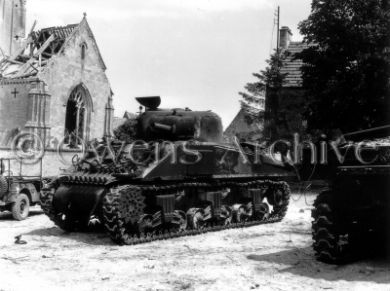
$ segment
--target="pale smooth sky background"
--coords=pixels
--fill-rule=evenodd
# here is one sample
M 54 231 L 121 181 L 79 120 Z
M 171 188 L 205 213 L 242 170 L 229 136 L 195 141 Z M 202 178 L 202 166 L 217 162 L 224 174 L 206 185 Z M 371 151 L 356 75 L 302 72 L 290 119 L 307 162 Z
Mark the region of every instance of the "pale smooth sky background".
M 281 7 L 281 26 L 289 26 L 293 33 L 293 40 L 301 40 L 297 27 L 298 23 L 309 15 L 311 0 L 113 0 L 27 0 L 27 31 L 29 31 L 34 20 L 38 21 L 37 28 L 70 24 L 80 22 L 84 11 L 93 30 L 107 67 L 107 72 L 114 94 L 115 116 L 122 116 L 125 110 L 135 113 L 139 107 L 133 97 L 140 96 L 160 95 L 163 101 L 161 107 L 189 107 L 194 110 L 212 110 L 221 115 L 225 128 L 239 111 L 239 95 L 246 83 L 255 80 L 251 74 L 264 68 L 270 53 L 274 14 L 277 4 Z M 273 40 L 276 45 L 276 29 Z

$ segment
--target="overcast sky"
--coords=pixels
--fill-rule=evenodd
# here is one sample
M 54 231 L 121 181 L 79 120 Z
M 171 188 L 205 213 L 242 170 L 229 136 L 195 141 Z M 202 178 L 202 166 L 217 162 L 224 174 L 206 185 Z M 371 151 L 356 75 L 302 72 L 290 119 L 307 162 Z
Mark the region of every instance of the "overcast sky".
M 108 68 L 107 72 L 114 92 L 115 116 L 122 116 L 125 110 L 133 112 L 137 111 L 138 106 L 133 98 L 137 96 L 159 95 L 163 98 L 162 107 L 188 107 L 199 110 L 213 110 L 221 116 L 226 127 L 239 111 L 239 93 L 247 82 L 255 80 L 251 74 L 265 68 L 265 61 L 270 54 L 274 13 L 278 4 L 281 8 L 281 26 L 289 26 L 293 33 L 293 41 L 302 39 L 297 30 L 298 23 L 309 15 L 311 0 L 114 0 L 27 0 L 28 31 L 36 18 L 38 22 L 37 28 L 77 23 L 81 21 L 84 11 L 93 30 L 105 61 Z M 273 44 L 276 44 L 276 30 Z

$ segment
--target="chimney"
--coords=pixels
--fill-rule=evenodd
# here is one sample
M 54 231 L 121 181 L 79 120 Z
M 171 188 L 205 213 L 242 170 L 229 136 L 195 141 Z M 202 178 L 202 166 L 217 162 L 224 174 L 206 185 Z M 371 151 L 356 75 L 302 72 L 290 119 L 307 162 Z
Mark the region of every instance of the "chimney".
M 286 26 L 282 26 L 280 30 L 280 40 L 279 45 L 282 50 L 284 50 L 288 49 L 289 45 L 291 41 L 291 37 L 292 35 L 291 30 Z

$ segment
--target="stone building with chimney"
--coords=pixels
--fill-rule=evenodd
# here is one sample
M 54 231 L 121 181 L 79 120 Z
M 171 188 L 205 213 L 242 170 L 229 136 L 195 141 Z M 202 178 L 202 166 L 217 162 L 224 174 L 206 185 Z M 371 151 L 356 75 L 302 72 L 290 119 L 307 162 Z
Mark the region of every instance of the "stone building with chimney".
M 268 88 L 267 92 L 265 92 L 264 102 L 261 102 L 260 106 L 251 110 L 241 108 L 239 112 L 225 131 L 225 136 L 230 137 L 236 136 L 241 139 L 256 141 L 263 140 L 275 140 L 281 138 L 291 138 L 294 133 L 304 133 L 306 125 L 302 115 L 304 106 L 304 90 L 302 87 L 302 73 L 301 71 L 302 61 L 295 56 L 307 47 L 306 43 L 292 41 L 292 35 L 291 31 L 288 27 L 284 26 L 280 28 L 279 38 L 279 49 L 284 56 L 283 65 L 280 72 L 285 76 L 282 90 L 277 94 L 279 98 L 273 98 L 272 88 Z M 253 115 L 264 116 L 264 122 L 254 121 Z
M 303 112 L 305 103 L 304 96 L 304 90 L 302 86 L 302 75 L 301 68 L 303 64 L 302 60 L 297 58 L 297 54 L 303 51 L 308 46 L 305 43 L 292 41 L 292 35 L 291 31 L 288 27 L 284 26 L 280 28 L 280 35 L 279 48 L 285 56 L 281 70 L 281 73 L 285 76 L 282 88 L 277 94 L 277 98 L 271 98 L 275 96 L 271 91 L 272 87 L 267 91 L 265 102 L 265 127 L 268 130 L 264 134 L 267 139 L 274 140 L 281 138 L 291 138 L 294 133 L 304 134 L 306 127 L 306 123 L 303 117 Z
M 106 67 L 93 33 L 89 25 L 85 14 L 80 23 L 59 27 L 51 27 L 38 30 L 33 29 L 24 37 L 25 33 L 26 1 L 20 0 L 0 0 L 0 13 L 1 31 L 0 46 L 2 53 L 0 60 L 0 157 L 9 156 L 13 154 L 11 150 L 12 141 L 21 133 L 27 133 L 39 137 L 45 150 L 44 163 L 61 167 L 55 160 L 57 151 L 61 147 L 62 156 L 68 159 L 80 152 L 82 143 L 112 135 L 113 111 L 112 99 L 113 95 L 106 72 Z
M 227 127 L 224 132 L 224 136 L 228 139 L 235 137 L 243 141 L 248 141 L 255 142 L 263 140 L 264 122 L 260 117 L 260 116 L 264 115 L 264 105 L 262 102 L 259 106 L 251 108 L 241 108 L 238 113 Z

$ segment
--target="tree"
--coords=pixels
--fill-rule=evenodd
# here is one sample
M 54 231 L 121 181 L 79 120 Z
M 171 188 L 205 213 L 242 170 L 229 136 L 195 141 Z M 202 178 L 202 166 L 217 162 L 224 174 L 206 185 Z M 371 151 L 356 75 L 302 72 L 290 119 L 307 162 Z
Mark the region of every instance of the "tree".
M 302 68 L 303 78 L 303 86 L 306 90 L 307 107 L 305 111 L 309 129 L 313 130 L 318 129 L 329 131 L 333 129 L 340 129 L 345 132 L 389 124 L 390 72 L 389 50 L 390 38 L 390 19 L 389 0 L 313 0 L 311 13 L 308 18 L 299 24 L 299 28 L 304 37 L 304 41 L 310 46 L 297 56 L 305 62 Z
M 266 62 L 268 67 L 258 73 L 252 75 L 258 79 L 255 82 L 246 84 L 245 89 L 248 92 L 239 92 L 242 98 L 241 103 L 241 107 L 247 112 L 258 112 L 257 108 L 264 107 L 264 98 L 266 97 L 265 103 L 266 109 L 266 113 L 264 116 L 264 112 L 261 112 L 256 115 L 247 116 L 252 121 L 262 121 L 265 117 L 266 123 L 265 132 L 267 136 L 274 136 L 276 129 L 272 120 L 278 120 L 278 110 L 277 112 L 280 92 L 282 88 L 286 74 L 282 74 L 281 70 L 286 53 L 279 50 L 276 50 Z

